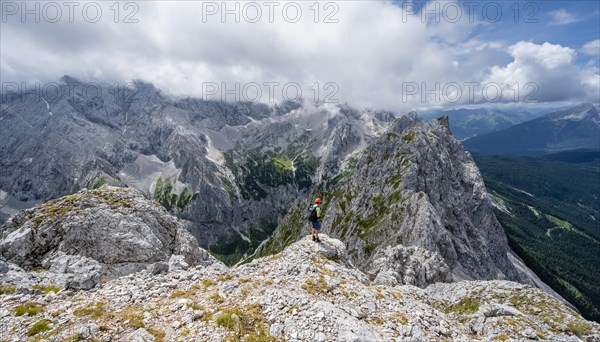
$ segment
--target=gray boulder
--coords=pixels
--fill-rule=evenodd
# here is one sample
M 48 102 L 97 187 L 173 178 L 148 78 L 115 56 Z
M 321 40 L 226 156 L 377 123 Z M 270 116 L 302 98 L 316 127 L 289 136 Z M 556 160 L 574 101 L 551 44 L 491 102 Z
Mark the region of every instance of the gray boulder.
M 172 255 L 169 260 L 168 265 L 169 272 L 170 271 L 183 270 L 187 270 L 190 266 L 185 260 L 185 258 L 181 255 Z
M 100 282 L 101 277 L 118 277 L 145 269 L 148 265 L 167 262 L 183 269 L 193 266 L 205 266 L 220 262 L 198 246 L 196 239 L 191 235 L 177 219 L 169 214 L 159 204 L 147 200 L 136 190 L 106 186 L 96 190 L 84 190 L 74 195 L 63 197 L 18 214 L 1 228 L 0 253 L 7 261 L 25 269 L 41 268 L 57 275 L 57 282 L 67 287 L 77 289 L 90 289 Z
M 58 252 L 53 256 L 41 264 L 51 273 L 56 274 L 55 281 L 67 288 L 78 290 L 80 289 L 87 290 L 93 288 L 100 282 L 104 267 L 98 261 L 84 256 L 74 255 L 68 255 L 62 252 Z
M 148 270 L 151 274 L 155 275 L 163 273 L 167 273 L 169 270 L 169 265 L 166 263 L 162 262 L 158 262 L 148 266 Z
M 146 329 L 142 328 L 139 328 L 132 333 L 128 336 L 128 340 L 134 342 L 150 342 L 155 341 L 155 337 L 149 333 Z

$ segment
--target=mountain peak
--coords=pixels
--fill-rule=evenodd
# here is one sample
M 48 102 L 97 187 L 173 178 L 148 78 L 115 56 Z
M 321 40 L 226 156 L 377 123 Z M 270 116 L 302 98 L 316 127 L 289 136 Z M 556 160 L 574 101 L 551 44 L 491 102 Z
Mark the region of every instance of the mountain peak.
M 547 114 L 538 118 L 498 131 L 474 137 L 464 142 L 464 146 L 470 151 L 482 154 L 540 155 L 567 150 L 585 148 L 598 148 L 600 117 L 597 109 L 589 102 L 575 107 Z
M 342 170 L 336 184 L 328 188 L 320 197 L 324 199 L 323 231 L 344 241 L 353 264 L 383 284 L 399 284 L 425 287 L 436 282 L 484 279 L 526 280 L 509 260 L 507 243 L 502 228 L 497 221 L 482 179 L 470 155 L 465 152 L 443 123 L 436 119 L 424 123 L 411 116 L 404 116 L 396 120 L 392 130 L 373 140 L 359 155 L 352 170 Z M 302 236 L 304 203 L 300 203 L 288 213 L 269 240 L 259 248 L 258 255 L 264 255 L 283 250 L 284 246 Z
M 548 114 L 545 118 L 555 121 L 583 121 L 588 120 L 596 124 L 600 123 L 599 118 L 599 113 L 597 109 L 590 103 L 585 103 L 578 106 L 561 111 L 556 112 Z M 544 117 L 540 118 L 544 120 Z

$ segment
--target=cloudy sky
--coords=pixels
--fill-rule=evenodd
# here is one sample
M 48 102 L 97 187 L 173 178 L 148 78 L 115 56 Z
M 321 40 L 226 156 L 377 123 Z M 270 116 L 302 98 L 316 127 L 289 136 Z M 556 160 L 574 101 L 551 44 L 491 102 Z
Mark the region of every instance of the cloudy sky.
M 3 85 L 23 82 L 30 87 L 37 82 L 56 82 L 65 74 L 87 81 L 124 83 L 136 79 L 145 80 L 173 96 L 193 96 L 211 99 L 271 101 L 297 97 L 301 90 L 304 100 L 337 101 L 359 107 L 402 111 L 437 106 L 516 104 L 534 105 L 566 103 L 600 102 L 600 6 L 598 1 L 477 2 L 425 1 L 379 2 L 375 1 L 217 2 L 186 1 L 26 2 L 1 0 L 0 79 Z

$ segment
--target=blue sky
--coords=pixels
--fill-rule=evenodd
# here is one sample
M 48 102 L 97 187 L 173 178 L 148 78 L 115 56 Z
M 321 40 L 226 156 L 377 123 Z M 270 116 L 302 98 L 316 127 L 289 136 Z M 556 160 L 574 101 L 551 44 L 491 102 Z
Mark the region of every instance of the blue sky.
M 472 33 L 471 37 L 484 41 L 500 41 L 507 45 L 511 45 L 519 41 L 530 41 L 537 44 L 548 42 L 577 49 L 594 40 L 600 39 L 600 1 L 590 0 L 556 1 L 468 1 L 460 0 L 464 16 L 471 15 L 482 23 L 476 31 Z M 424 5 L 430 1 L 419 0 L 415 1 L 396 1 L 397 6 L 413 10 L 409 3 L 415 3 L 421 17 L 431 20 L 433 15 L 423 15 Z M 598 62 L 598 56 L 594 57 L 578 54 L 576 63 L 585 64 L 591 61 Z M 496 21 L 496 6 L 501 7 L 502 13 Z M 448 7 L 446 12 L 453 16 L 452 7 Z M 443 10 L 444 1 L 442 1 L 440 5 Z

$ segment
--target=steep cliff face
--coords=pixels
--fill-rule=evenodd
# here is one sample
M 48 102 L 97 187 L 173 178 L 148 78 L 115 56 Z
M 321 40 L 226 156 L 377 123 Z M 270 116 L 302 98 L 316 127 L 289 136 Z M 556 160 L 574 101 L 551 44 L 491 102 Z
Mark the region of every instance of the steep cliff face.
M 408 115 L 397 121 L 391 130 L 375 140 L 340 173 L 340 181 L 315 194 L 324 198 L 323 231 L 341 239 L 346 244 L 350 257 L 357 266 L 377 280 L 389 284 L 409 284 L 423 287 L 436 282 L 482 279 L 504 279 L 525 281 L 525 276 L 516 269 L 509 259 L 506 238 L 496 218 L 480 174 L 471 157 L 451 135 L 445 120 L 435 120 L 424 123 Z M 301 236 L 308 228 L 304 213 L 308 204 L 301 203 L 287 215 L 273 236 L 259 250 L 259 256 L 281 249 Z

